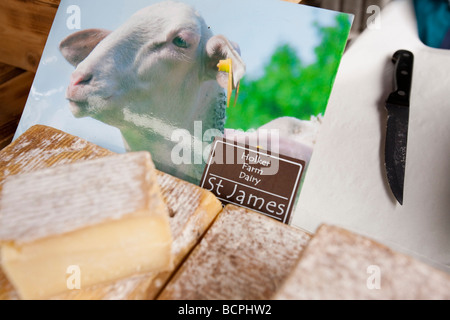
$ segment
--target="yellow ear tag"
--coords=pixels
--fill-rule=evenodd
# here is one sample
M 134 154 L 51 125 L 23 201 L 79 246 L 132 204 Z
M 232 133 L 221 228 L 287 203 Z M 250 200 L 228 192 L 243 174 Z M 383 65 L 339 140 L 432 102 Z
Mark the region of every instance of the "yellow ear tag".
M 228 74 L 227 98 L 227 109 L 229 106 L 233 88 L 233 77 L 232 62 L 231 58 L 229 58 L 224 60 L 220 60 L 218 64 L 217 63 L 218 71 L 227 72 Z M 234 101 L 234 105 L 236 104 L 239 87 L 239 82 L 238 84 Z

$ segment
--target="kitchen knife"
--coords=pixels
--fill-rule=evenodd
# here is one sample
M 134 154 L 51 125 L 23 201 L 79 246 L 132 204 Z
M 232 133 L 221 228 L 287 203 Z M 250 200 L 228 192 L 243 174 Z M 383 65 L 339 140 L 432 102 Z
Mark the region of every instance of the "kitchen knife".
M 395 65 L 394 72 L 394 90 L 388 97 L 386 101 L 387 114 L 388 112 L 385 150 L 385 165 L 387 178 L 391 189 L 398 202 L 402 205 L 403 201 L 406 156 L 410 99 L 414 57 L 410 51 L 404 50 L 398 50 L 393 55 L 392 60 Z

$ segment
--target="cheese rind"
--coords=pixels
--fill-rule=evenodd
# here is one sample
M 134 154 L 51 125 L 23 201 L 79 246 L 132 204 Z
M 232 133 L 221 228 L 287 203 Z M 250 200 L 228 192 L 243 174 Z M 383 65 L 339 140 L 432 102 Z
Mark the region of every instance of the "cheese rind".
M 151 282 L 147 292 L 146 299 L 155 299 L 174 272 L 182 263 L 191 250 L 197 245 L 216 217 L 222 210 L 222 203 L 210 192 L 195 185 L 191 184 L 169 175 L 160 175 L 158 178 L 165 199 L 172 211 L 173 216 L 169 220 L 173 237 L 172 250 L 174 267 L 171 270 L 159 272 Z
M 157 185 L 156 176 L 150 155 L 146 152 L 119 155 L 52 168 L 43 169 L 32 173 L 12 176 L 6 180 L 2 193 L 0 223 L 0 240 L 12 240 L 16 242 L 29 242 L 34 240 L 75 230 L 109 220 L 116 220 L 126 216 L 139 214 L 144 215 L 148 214 L 145 210 L 164 205 Z M 152 212 L 151 214 L 163 217 L 167 216 L 167 209 Z
M 3 243 L 1 252 L 3 268 L 23 299 L 39 299 L 51 296 L 67 290 L 66 273 L 68 267 L 74 265 L 81 269 L 81 286 L 88 286 L 115 280 L 141 272 L 170 270 L 172 260 L 171 247 L 172 239 L 168 217 L 168 211 L 162 198 L 149 152 L 139 152 L 119 155 L 115 155 L 96 160 L 85 161 L 10 177 L 3 186 L 0 221 L 0 238 Z
M 397 300 L 450 299 L 450 276 L 446 273 L 401 253 L 395 251 L 373 240 L 339 227 L 324 224 L 320 226 L 291 273 L 285 280 L 279 291 L 272 298 L 278 300 L 353 300 L 357 299 L 372 300 L 376 299 L 387 300 Z
M 179 269 L 158 297 L 161 300 L 244 300 L 267 299 L 273 294 L 291 270 L 310 238 L 309 234 L 256 212 L 232 205 L 227 205 L 216 219 L 201 241 L 183 263 Z
M 8 176 L 30 172 L 58 165 L 71 163 L 82 160 L 88 160 L 115 154 L 110 151 L 80 138 L 50 127 L 41 125 L 35 125 L 28 130 L 9 145 L 0 151 L 0 191 L 5 180 Z

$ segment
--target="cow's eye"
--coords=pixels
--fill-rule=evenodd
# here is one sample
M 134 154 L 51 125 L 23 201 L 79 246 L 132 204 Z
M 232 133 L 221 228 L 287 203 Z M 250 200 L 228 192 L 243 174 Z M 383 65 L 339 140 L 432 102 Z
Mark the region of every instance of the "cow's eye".
M 183 48 L 188 48 L 189 46 L 189 44 L 183 39 L 179 36 L 178 36 L 174 38 L 172 42 L 174 42 L 172 43 L 178 47 Z

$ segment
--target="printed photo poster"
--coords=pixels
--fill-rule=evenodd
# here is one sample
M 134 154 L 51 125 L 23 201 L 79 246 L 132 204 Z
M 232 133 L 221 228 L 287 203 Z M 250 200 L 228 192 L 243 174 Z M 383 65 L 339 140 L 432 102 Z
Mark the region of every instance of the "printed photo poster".
M 114 1 L 62 0 L 53 23 L 15 138 L 35 124 L 47 125 L 80 137 L 118 153 L 145 150 L 149 151 L 157 169 L 199 185 L 215 136 L 232 140 L 277 131 L 278 153 L 309 163 L 328 100 L 349 33 L 353 17 L 347 14 L 276 0 L 190 0 L 176 1 L 154 0 L 120 0 Z

